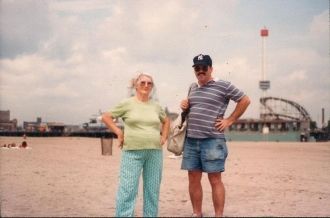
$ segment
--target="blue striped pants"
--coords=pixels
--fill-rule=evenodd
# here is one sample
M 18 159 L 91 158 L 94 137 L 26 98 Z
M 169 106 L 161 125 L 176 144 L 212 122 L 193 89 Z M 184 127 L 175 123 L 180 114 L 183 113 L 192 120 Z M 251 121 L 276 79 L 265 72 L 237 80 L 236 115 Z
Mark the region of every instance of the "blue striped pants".
M 133 217 L 135 205 L 139 184 L 139 179 L 142 172 L 143 179 L 143 217 L 158 217 L 158 205 L 163 163 L 163 152 L 159 149 L 146 149 L 144 150 L 123 150 L 122 152 L 120 172 L 119 185 L 116 202 L 116 217 Z

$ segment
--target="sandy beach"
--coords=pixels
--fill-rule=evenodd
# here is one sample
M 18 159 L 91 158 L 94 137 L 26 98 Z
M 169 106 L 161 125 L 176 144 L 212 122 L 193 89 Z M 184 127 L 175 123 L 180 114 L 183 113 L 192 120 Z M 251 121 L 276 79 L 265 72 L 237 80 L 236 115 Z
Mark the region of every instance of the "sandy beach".
M 94 138 L 30 138 L 26 140 L 30 149 L 1 149 L 1 171 L 0 175 L 1 207 L 1 217 L 11 216 L 86 216 L 90 217 L 101 216 L 113 216 L 115 209 L 115 196 L 117 188 L 120 157 L 121 151 L 114 144 L 112 156 L 101 155 L 101 146 L 100 139 Z M 330 216 L 330 142 L 322 143 L 232 142 L 228 142 L 229 155 L 223 179 L 226 189 L 225 216 Z M 164 148 L 164 165 L 163 178 L 161 190 L 159 216 L 191 216 L 191 207 L 188 192 L 187 172 L 180 169 L 181 159 L 174 157 Z M 205 216 L 214 216 L 210 186 L 205 173 L 202 180 L 204 189 L 203 210 Z M 13 137 L 0 137 L 1 145 L 11 143 L 20 144 L 24 139 Z M 136 208 L 136 216 L 142 216 L 142 190 L 140 185 Z

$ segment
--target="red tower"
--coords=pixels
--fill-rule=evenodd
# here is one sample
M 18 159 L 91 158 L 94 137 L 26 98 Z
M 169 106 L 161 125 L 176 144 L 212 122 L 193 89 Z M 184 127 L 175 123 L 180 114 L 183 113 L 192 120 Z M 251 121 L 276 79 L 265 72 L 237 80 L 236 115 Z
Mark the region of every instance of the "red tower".
M 260 36 L 262 37 L 262 41 L 261 62 L 261 73 L 262 77 L 259 83 L 259 87 L 263 92 L 265 96 L 265 91 L 269 89 L 270 87 L 270 81 L 268 80 L 266 80 L 266 73 L 265 68 L 266 64 L 265 59 L 265 41 L 269 34 L 269 32 L 267 28 L 265 26 L 264 28 L 260 30 Z M 263 97 L 265 97 L 264 95 Z
M 265 29 L 261 29 L 260 34 L 262 37 L 268 37 L 268 29 L 264 28 Z

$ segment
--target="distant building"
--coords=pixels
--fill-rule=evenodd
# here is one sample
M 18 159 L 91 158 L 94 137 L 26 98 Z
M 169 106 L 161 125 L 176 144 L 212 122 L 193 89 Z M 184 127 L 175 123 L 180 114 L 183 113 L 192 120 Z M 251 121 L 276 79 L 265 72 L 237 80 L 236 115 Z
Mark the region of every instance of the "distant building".
M 23 124 L 23 129 L 28 132 L 32 132 L 41 130 L 42 131 L 47 131 L 46 125 L 42 124 L 42 120 L 39 116 L 36 121 L 24 121 Z
M 0 110 L 0 131 L 16 131 L 17 129 L 17 119 L 10 120 L 10 112 L 9 110 L 5 111 Z
M 0 120 L 1 124 L 2 122 L 6 122 L 10 121 L 10 111 L 8 110 L 6 111 L 0 111 Z
M 77 132 L 82 130 L 81 126 L 79 125 L 66 125 L 64 131 L 66 133 Z
M 37 117 L 36 121 L 24 121 L 23 124 L 23 129 L 27 132 L 52 132 L 63 133 L 65 128 L 65 124 L 57 122 L 42 122 L 42 118 L 41 117 Z
M 65 128 L 65 124 L 56 122 L 51 122 L 47 123 L 47 126 L 50 132 L 64 133 Z

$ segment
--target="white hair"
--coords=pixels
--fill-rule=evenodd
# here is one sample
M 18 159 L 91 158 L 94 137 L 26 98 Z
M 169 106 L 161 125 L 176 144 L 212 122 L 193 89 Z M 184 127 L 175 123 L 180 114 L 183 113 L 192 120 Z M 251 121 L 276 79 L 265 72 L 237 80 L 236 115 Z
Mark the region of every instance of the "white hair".
M 154 100 L 158 100 L 156 92 L 156 87 L 154 82 L 153 77 L 151 74 L 143 72 L 138 72 L 136 76 L 135 77 L 131 79 L 129 88 L 130 90 L 130 96 L 135 96 L 136 94 L 136 88 L 138 84 L 139 80 L 140 82 L 141 77 L 145 76 L 151 79 L 153 86 L 149 96 L 149 99 Z

